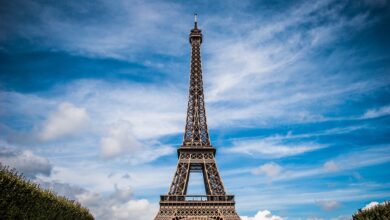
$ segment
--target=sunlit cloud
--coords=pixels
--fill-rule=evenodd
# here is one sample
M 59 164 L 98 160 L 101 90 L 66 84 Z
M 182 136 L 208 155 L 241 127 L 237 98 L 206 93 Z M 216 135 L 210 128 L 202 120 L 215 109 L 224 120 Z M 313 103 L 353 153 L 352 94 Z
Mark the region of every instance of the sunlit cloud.
M 60 103 L 57 110 L 49 115 L 48 119 L 44 123 L 42 130 L 38 136 L 43 140 L 50 140 L 77 133 L 78 133 L 86 127 L 89 120 L 89 116 L 85 109 L 81 108 L 77 108 L 77 107 L 70 103 Z

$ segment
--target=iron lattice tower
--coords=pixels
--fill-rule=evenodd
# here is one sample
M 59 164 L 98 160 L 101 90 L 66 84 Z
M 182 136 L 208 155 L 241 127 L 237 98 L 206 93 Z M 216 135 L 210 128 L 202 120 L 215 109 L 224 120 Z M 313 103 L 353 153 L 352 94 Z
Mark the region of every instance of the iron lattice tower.
M 218 171 L 215 158 L 216 150 L 211 144 L 207 126 L 203 86 L 201 63 L 200 48 L 202 41 L 202 32 L 197 26 L 197 18 L 195 14 L 195 22 L 194 27 L 191 31 L 189 39 L 192 48 L 189 93 L 189 97 L 185 130 L 183 143 L 178 150 L 178 161 L 177 168 L 167 195 L 161 195 L 160 200 L 160 209 L 154 220 L 241 220 L 235 209 L 234 195 L 227 195 L 221 178 Z M 191 172 L 201 172 L 203 175 L 206 195 L 187 195 L 188 181 Z

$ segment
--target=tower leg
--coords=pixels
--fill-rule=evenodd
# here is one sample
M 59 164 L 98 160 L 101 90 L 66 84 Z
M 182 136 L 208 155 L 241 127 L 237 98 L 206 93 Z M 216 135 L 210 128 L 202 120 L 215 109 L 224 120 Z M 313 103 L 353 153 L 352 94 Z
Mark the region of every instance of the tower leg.
M 189 176 L 190 170 L 190 162 L 181 162 L 179 161 L 171 186 L 169 192 L 170 195 L 185 195 L 187 190 Z

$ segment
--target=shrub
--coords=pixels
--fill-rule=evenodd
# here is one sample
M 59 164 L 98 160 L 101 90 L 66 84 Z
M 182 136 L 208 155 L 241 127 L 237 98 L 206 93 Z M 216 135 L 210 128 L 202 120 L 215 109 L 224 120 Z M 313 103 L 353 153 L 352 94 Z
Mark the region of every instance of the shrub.
M 386 220 L 390 219 L 390 202 L 384 202 L 384 203 L 374 206 L 374 207 L 362 210 L 363 209 L 359 209 L 357 213 L 356 213 L 352 216 L 353 220 Z
M 0 219 L 57 219 L 61 220 L 72 219 L 94 219 L 87 208 L 82 207 L 77 201 L 70 200 L 51 191 L 42 189 L 36 184 L 26 179 L 23 175 L 18 173 L 13 168 L 12 170 L 0 163 Z

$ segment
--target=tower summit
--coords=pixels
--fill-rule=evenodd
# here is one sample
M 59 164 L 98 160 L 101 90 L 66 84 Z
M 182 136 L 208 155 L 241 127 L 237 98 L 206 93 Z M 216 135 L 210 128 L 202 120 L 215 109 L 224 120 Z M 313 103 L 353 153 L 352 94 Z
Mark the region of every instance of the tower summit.
M 202 41 L 202 31 L 197 28 L 197 16 L 195 13 L 194 23 L 194 27 L 190 33 L 189 40 L 192 47 L 191 62 L 190 76 L 189 97 L 188 105 L 187 110 L 187 116 L 184 137 L 183 143 L 182 147 L 211 147 L 209 137 L 207 126 L 206 117 L 204 98 L 203 88 L 202 73 L 200 52 L 200 48 Z
M 186 123 L 182 145 L 178 149 L 178 161 L 177 168 L 167 195 L 161 195 L 160 200 L 160 209 L 154 220 L 240 220 L 235 208 L 234 195 L 227 195 L 217 167 L 215 158 L 216 150 L 211 144 L 207 125 L 202 76 L 200 49 L 202 42 L 202 31 L 198 29 L 197 16 L 195 13 L 194 23 L 194 27 L 191 31 L 189 37 L 189 41 L 191 45 L 191 63 L 190 72 L 189 95 L 187 111 Z M 187 195 L 187 191 L 189 179 L 191 172 L 199 172 L 203 174 L 204 184 L 206 195 Z

